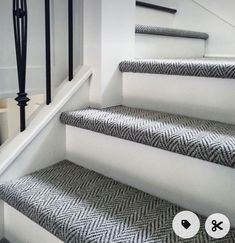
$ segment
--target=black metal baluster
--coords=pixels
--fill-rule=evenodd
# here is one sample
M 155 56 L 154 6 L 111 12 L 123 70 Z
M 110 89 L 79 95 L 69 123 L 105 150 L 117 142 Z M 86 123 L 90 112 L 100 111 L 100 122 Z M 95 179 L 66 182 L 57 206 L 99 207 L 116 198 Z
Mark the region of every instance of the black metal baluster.
M 73 78 L 73 0 L 68 0 L 68 62 L 69 76 L 69 80 L 70 82 Z
M 46 55 L 46 103 L 48 106 L 51 102 L 51 46 L 50 27 L 50 0 L 45 0 L 45 37 Z
M 18 105 L 20 108 L 20 131 L 24 131 L 26 127 L 25 108 L 27 105 L 27 103 L 30 99 L 27 97 L 27 93 L 25 92 L 26 80 L 26 71 L 27 49 L 27 26 L 28 22 L 27 15 L 27 1 L 25 0 L 13 0 L 13 16 L 14 32 L 15 42 L 16 56 L 18 76 L 19 92 L 17 98 L 15 99 L 18 103 Z
M 177 10 L 175 9 L 162 6 L 154 4 L 152 4 L 140 1 L 136 1 L 136 6 L 138 6 L 148 8 L 157 10 L 173 14 L 176 14 L 177 12 Z

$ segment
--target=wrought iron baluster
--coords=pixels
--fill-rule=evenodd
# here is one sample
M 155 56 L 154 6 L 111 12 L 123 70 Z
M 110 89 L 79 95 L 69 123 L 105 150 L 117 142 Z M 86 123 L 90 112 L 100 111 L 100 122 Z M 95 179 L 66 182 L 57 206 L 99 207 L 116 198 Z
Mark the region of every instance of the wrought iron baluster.
M 68 58 L 69 64 L 68 62 L 69 76 L 69 80 L 70 82 L 73 78 L 73 0 L 68 0 Z
M 27 96 L 27 93 L 25 92 L 26 80 L 26 72 L 27 50 L 27 27 L 28 23 L 27 8 L 27 0 L 13 0 L 13 16 L 14 34 L 15 40 L 16 58 L 17 64 L 18 80 L 19 90 L 17 98 L 15 99 L 18 103 L 18 105 L 20 108 L 20 131 L 24 131 L 26 127 L 25 108 L 27 106 L 27 102 L 30 100 Z
M 46 54 L 46 103 L 48 106 L 51 102 L 51 42 L 50 23 L 50 0 L 45 0 L 45 36 Z

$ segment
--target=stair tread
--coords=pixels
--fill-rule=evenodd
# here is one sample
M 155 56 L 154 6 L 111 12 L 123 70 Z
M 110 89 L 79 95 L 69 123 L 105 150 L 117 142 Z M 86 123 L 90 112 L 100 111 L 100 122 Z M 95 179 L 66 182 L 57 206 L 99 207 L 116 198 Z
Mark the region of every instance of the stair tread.
M 176 37 L 191 38 L 198 39 L 202 39 L 207 40 L 209 37 L 210 36 L 206 33 L 202 32 L 194 31 L 179 29 L 163 27 L 154 26 L 137 24 L 135 28 L 135 32 L 139 34 L 144 34 L 159 35 Z
M 218 122 L 205 120 L 160 112 L 121 106 L 117 106 L 99 110 L 90 108 L 76 111 L 62 113 L 61 120 L 64 124 L 70 125 L 119 138 L 124 139 L 184 155 L 226 166 L 231 167 L 235 167 L 235 126 Z
M 95 242 L 99 243 L 112 242 L 161 242 L 172 243 L 181 241 L 173 232 L 172 227 L 172 221 L 175 215 L 183 210 L 178 206 L 123 184 L 67 161 L 62 161 L 53 166 L 46 168 L 10 182 L 0 185 L 0 198 L 66 243 L 70 243 Z M 201 227 L 199 232 L 195 237 L 195 242 L 211 242 L 204 228 L 205 219 L 199 215 L 201 222 Z M 235 230 L 232 229 L 226 238 L 230 243 L 235 237 Z
M 193 59 L 184 58 L 172 59 L 161 59 L 145 60 L 141 59 L 129 60 L 125 60 L 120 63 L 119 68 L 121 72 L 146 73 L 156 74 L 173 75 L 189 76 L 204 77 L 234 79 L 235 77 L 235 59 L 229 58 L 197 58 Z

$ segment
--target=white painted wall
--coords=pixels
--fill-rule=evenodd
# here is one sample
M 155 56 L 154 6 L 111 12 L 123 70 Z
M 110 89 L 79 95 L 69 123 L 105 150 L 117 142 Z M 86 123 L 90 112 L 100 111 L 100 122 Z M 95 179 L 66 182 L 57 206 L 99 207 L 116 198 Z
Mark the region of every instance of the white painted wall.
M 92 66 L 94 72 L 92 78 L 90 96 L 91 105 L 97 107 L 120 104 L 121 100 L 121 75 L 118 69 L 118 65 L 121 60 L 135 57 L 134 56 L 134 51 L 135 35 L 134 31 L 135 25 L 135 0 L 95 0 L 84 0 L 84 37 L 83 41 L 84 45 L 83 58 L 83 63 L 86 65 Z
M 217 56 L 235 57 L 235 28 L 223 21 L 213 13 L 213 10 L 209 12 L 203 8 L 192 1 L 186 0 L 179 0 L 180 5 L 179 10 L 175 19 L 174 27 L 186 29 L 190 29 L 200 31 L 207 32 L 210 36 L 207 42 L 206 52 L 206 56 Z M 223 0 L 223 4 L 221 2 L 221 5 L 225 4 Z M 231 8 L 234 7 L 230 5 Z
M 44 19 L 44 1 L 32 0 L 28 0 L 28 49 L 27 72 L 27 92 L 31 94 L 42 93 L 45 91 L 45 40 Z M 18 90 L 18 82 L 16 72 L 16 63 L 12 17 L 12 1 L 6 0 L 1 0 L 0 7 L 0 20 L 2 24 L 0 26 L 0 47 L 0 98 L 15 97 Z M 68 29 L 67 25 L 67 1 L 59 0 L 51 0 L 51 31 L 52 53 L 52 85 L 55 89 L 67 76 L 67 45 L 67 33 Z M 81 60 L 82 53 L 79 52 L 81 45 L 82 22 L 81 19 L 81 4 L 82 0 L 74 0 L 74 32 L 74 48 L 75 52 L 74 59 L 74 65 L 77 67 Z
M 227 0 L 223 1 L 219 0 L 169 0 L 165 1 L 159 0 L 144 0 L 147 2 L 158 4 L 164 6 L 176 8 L 178 11 L 175 15 L 171 25 L 168 20 L 166 23 L 166 27 L 171 27 L 192 30 L 206 32 L 210 35 L 210 37 L 207 42 L 206 56 L 215 56 L 222 57 L 224 56 L 235 57 L 235 25 L 234 27 L 235 19 L 234 11 L 235 3 L 233 0 Z M 159 16 L 159 11 L 155 11 L 155 16 Z
M 224 1 L 218 0 L 192 0 L 197 3 L 198 3 L 202 6 L 215 14 L 220 18 L 226 21 L 231 24 L 235 27 L 235 15 L 234 17 L 235 1 L 233 0 L 222 0 Z

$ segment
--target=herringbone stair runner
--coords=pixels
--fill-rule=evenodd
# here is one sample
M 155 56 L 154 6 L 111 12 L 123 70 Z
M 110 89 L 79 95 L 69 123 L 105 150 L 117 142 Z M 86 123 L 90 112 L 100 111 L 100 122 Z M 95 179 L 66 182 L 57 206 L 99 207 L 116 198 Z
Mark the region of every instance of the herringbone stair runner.
M 75 111 L 62 113 L 61 120 L 63 123 L 81 128 L 127 140 L 147 145 L 188 156 L 234 168 L 235 166 L 235 126 L 213 121 L 204 120 L 178 115 L 121 106 L 117 106 L 100 110 L 91 108 Z
M 155 26 L 143 25 L 137 24 L 135 28 L 135 32 L 138 34 L 146 34 L 157 35 L 168 36 L 186 38 L 190 38 L 207 40 L 209 37 L 210 36 L 206 33 L 202 32 L 191 31 L 187 30 L 177 29 L 162 27 Z
M 119 66 L 121 72 L 143 73 L 160 74 L 169 75 L 190 76 L 201 77 L 214 78 L 231 79 L 235 79 L 235 59 L 223 58 L 219 59 L 209 58 L 197 58 L 193 59 L 183 58 L 176 59 L 161 59 L 145 60 L 139 59 L 122 61 Z
M 23 177 L 0 186 L 0 192 L 1 198 L 10 205 L 53 234 L 66 243 L 125 243 L 158 243 L 191 242 L 197 243 L 218 242 L 234 243 L 235 235 L 235 231 L 232 229 L 225 239 L 220 241 L 212 241 L 204 230 L 204 224 L 205 220 L 200 216 L 201 226 L 199 233 L 191 241 L 183 241 L 173 233 L 172 226 L 172 221 L 175 215 L 183 209 L 173 204 L 103 176 L 97 173 L 76 165 L 68 161 L 63 161 L 55 165 Z

